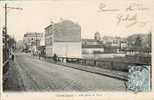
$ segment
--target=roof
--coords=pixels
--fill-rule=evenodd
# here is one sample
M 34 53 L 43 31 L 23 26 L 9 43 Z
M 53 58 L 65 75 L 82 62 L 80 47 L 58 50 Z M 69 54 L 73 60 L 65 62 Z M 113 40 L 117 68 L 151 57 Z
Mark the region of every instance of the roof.
M 119 49 L 119 46 L 109 46 L 105 45 L 104 48 L 107 49 Z
M 44 33 L 34 32 L 26 32 L 28 33 L 24 34 L 24 37 L 36 37 L 37 35 L 37 37 L 42 35 Z
M 89 46 L 94 45 L 92 46 L 97 45 L 98 46 L 103 45 L 103 42 L 102 41 L 98 41 L 94 39 L 82 39 L 82 45 L 91 45 Z
M 52 24 L 48 25 L 48 26 L 44 28 L 45 30 L 53 25 Z
M 93 39 L 82 39 L 83 43 L 84 41 L 87 42 L 97 42 L 97 40 Z
M 64 20 L 64 21 L 57 23 L 53 24 L 54 41 L 59 42 L 80 42 L 81 40 L 81 26 L 69 20 Z M 50 25 L 45 28 L 45 29 L 49 28 L 51 25 Z
M 104 48 L 104 45 L 82 45 L 82 48 Z

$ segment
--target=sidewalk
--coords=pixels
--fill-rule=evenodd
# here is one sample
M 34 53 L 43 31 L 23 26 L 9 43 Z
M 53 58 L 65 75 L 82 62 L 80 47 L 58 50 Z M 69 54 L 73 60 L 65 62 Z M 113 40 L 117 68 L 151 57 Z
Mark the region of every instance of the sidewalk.
M 107 76 L 113 78 L 115 78 L 121 80 L 127 81 L 128 79 L 128 73 L 126 72 L 124 72 L 112 70 L 105 69 L 93 66 L 88 66 L 79 64 L 67 63 L 62 62 L 58 62 L 55 64 L 62 65 L 68 67 L 69 67 L 81 70 L 88 72 L 89 72 L 97 74 Z M 54 63 L 55 62 L 51 59 L 43 59 L 48 62 Z
M 10 60 L 9 62 L 10 64 L 8 65 L 10 65 L 8 70 L 3 76 L 3 90 L 6 91 L 23 91 L 24 89 L 23 83 L 19 73 L 18 67 L 17 69 L 16 65 L 17 67 L 16 63 Z

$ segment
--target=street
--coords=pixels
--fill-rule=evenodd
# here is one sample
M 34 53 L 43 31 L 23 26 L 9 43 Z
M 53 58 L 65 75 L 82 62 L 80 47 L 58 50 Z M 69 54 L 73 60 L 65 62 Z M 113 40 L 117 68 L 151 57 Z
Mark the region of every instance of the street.
M 39 60 L 38 58 L 30 56 L 30 55 L 23 53 L 17 53 L 15 59 L 16 66 L 18 70 L 21 77 L 22 82 L 23 80 L 24 91 L 112 91 L 126 91 L 125 86 L 123 81 L 115 79 L 101 75 L 99 75 L 92 73 L 79 70 L 51 63 L 47 62 L 43 60 Z

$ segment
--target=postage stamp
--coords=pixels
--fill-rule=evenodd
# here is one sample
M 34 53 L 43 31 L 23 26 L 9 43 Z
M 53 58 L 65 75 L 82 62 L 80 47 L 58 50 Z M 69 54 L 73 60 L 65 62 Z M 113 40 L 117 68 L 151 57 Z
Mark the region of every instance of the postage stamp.
M 137 92 L 141 91 L 146 92 L 150 91 L 150 87 L 151 83 L 150 80 L 151 82 L 150 78 L 150 74 L 151 66 L 141 65 L 143 66 L 139 65 L 137 66 L 127 66 L 129 67 L 128 78 L 128 84 L 127 82 L 128 86 L 128 89 L 132 90 L 136 92 Z

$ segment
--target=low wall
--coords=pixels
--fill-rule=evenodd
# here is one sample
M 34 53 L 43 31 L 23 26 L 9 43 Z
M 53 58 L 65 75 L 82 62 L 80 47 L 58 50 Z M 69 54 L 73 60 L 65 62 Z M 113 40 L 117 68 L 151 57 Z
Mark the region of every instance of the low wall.
M 118 62 L 107 61 L 103 61 L 101 62 L 97 62 L 96 65 L 98 67 L 109 69 L 114 70 L 124 71 L 128 71 L 128 66 L 129 64 L 128 63 Z
M 101 68 L 115 70 L 124 71 L 128 71 L 128 65 L 131 65 L 129 63 L 119 62 L 115 61 L 117 62 L 111 61 L 106 61 L 92 60 L 86 60 L 84 64 L 84 65 L 88 65 L 96 67 L 100 67 Z

